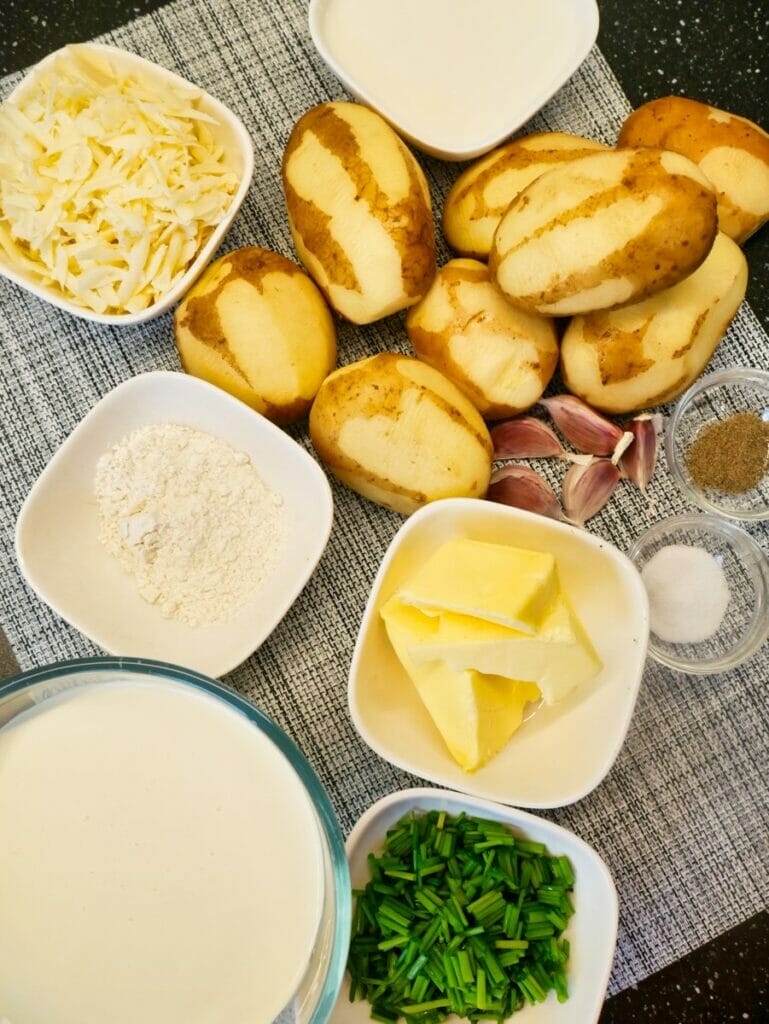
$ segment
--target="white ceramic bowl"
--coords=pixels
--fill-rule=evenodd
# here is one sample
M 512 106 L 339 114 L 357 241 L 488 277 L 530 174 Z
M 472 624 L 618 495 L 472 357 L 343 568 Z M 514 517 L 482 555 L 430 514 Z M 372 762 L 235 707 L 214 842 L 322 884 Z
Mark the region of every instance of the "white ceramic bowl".
M 231 200 L 226 215 L 213 231 L 175 287 L 152 305 L 137 313 L 103 314 L 78 305 L 39 281 L 33 273 L 16 263 L 0 248 L 0 274 L 44 300 L 78 317 L 99 323 L 128 326 L 144 322 L 159 316 L 180 300 L 209 262 L 228 230 L 250 187 L 254 166 L 253 146 L 249 135 L 241 120 L 227 107 L 205 91 L 200 90 L 199 108 L 219 123 L 210 127 L 215 139 L 225 152 L 239 179 L 239 185 Z M 160 88 L 174 84 L 196 89 L 200 88 L 180 76 L 131 52 L 103 44 L 88 43 L 82 45 L 110 60 L 115 68 L 128 72 L 138 72 L 157 83 Z M 35 89 L 41 74 L 48 69 L 64 50 L 59 50 L 50 54 L 37 64 L 10 94 L 6 100 L 18 99 Z
M 243 662 L 273 630 L 299 594 L 324 551 L 333 521 L 333 503 L 327 478 L 314 459 L 282 430 L 221 389 L 182 373 L 154 372 L 136 376 L 113 389 L 90 411 L 54 455 L 31 490 L 21 510 L 16 527 L 16 550 L 19 563 L 29 585 L 52 609 L 110 654 L 152 658 L 180 665 L 217 678 Z M 94 486 L 95 467 L 100 456 L 128 434 L 144 426 L 168 422 L 183 423 L 216 436 L 249 455 L 260 477 L 282 497 L 289 532 L 273 572 L 232 620 L 197 628 L 163 617 L 158 608 L 141 599 L 134 580 L 122 571 L 117 561 L 99 541 Z
M 376 110 L 405 138 L 429 154 L 451 161 L 469 160 L 497 146 L 533 116 L 569 78 L 586 57 L 597 37 L 599 18 L 595 0 L 485 0 L 481 3 L 451 0 L 327 0 L 310 0 L 309 25 L 316 50 L 349 92 Z
M 599 1018 L 612 964 L 617 935 L 618 909 L 616 890 L 607 867 L 595 851 L 575 835 L 557 825 L 527 813 L 482 800 L 434 789 L 412 789 L 390 795 L 373 805 L 358 821 L 347 839 L 346 846 L 353 889 L 363 888 L 370 877 L 366 858 L 369 852 L 380 852 L 387 830 L 408 813 L 437 809 L 456 815 L 464 813 L 506 823 L 525 837 L 545 844 L 551 854 L 568 856 L 575 874 L 573 897 L 575 912 L 564 935 L 571 943 L 567 980 L 570 999 L 560 1004 L 552 992 L 543 1003 L 525 1006 L 510 1019 L 523 1024 L 594 1024 Z M 368 1002 L 361 1000 L 349 1002 L 349 976 L 346 976 L 332 1018 L 333 1024 L 365 1024 L 370 1019 Z
M 477 499 L 447 499 L 429 504 L 408 519 L 393 540 L 380 567 L 364 613 L 350 669 L 348 699 L 353 722 L 365 742 L 382 757 L 408 772 L 462 792 L 522 807 L 551 808 L 578 801 L 598 785 L 610 769 L 622 745 L 633 712 L 646 656 L 649 627 L 648 601 L 640 576 L 630 560 L 611 544 L 587 532 L 532 513 Z M 391 646 L 378 611 L 404 580 L 444 542 L 457 536 L 551 552 L 556 559 L 561 580 L 605 666 L 594 680 L 556 705 L 539 709 L 486 765 L 468 774 L 455 763 Z

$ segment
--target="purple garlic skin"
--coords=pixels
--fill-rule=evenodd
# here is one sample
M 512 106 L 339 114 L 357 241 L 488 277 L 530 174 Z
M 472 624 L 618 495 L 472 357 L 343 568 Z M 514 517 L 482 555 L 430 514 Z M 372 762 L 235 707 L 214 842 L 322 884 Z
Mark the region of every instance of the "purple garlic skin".
M 588 465 L 573 465 L 567 472 L 564 479 L 562 495 L 566 518 L 575 525 L 581 526 L 604 507 L 613 493 L 621 477 L 620 470 L 610 459 L 595 459 Z
M 560 502 L 549 484 L 535 471 L 525 466 L 505 466 L 493 473 L 486 499 L 556 519 L 562 519 L 562 512 Z
M 564 450 L 556 434 L 547 424 L 533 417 L 521 416 L 500 423 L 493 427 L 490 432 L 494 448 L 494 459 L 520 458 L 563 457 Z
M 661 413 L 639 415 L 626 424 L 626 430 L 632 434 L 633 442 L 620 458 L 619 467 L 624 476 L 637 486 L 644 496 L 655 469 L 659 447 L 658 436 L 662 422 Z
M 540 403 L 544 406 L 560 431 L 569 442 L 581 452 L 597 456 L 609 456 L 614 454 L 617 447 L 623 440 L 623 429 L 593 409 L 579 398 L 566 394 L 540 399 Z

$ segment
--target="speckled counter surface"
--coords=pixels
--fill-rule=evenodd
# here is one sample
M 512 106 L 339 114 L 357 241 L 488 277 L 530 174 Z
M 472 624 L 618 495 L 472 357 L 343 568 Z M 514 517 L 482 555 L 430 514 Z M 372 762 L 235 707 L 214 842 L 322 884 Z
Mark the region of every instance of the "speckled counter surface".
M 769 0 L 646 0 L 599 0 L 601 23 L 598 43 L 634 106 L 654 97 L 674 93 L 687 95 L 740 114 L 769 127 L 769 87 L 766 78 L 769 37 Z M 763 913 L 606 1003 L 601 1024 L 632 1024 L 649 1021 L 673 1024 L 727 1024 L 732 1021 L 769 1022 L 769 914 Z M 26 66 L 66 42 L 88 39 L 162 5 L 154 0 L 37 0 L 4 0 L 0 25 L 0 75 Z M 748 298 L 764 326 L 769 330 L 769 230 L 768 226 L 746 245 L 751 275 Z M 15 661 L 0 632 L 0 679 L 15 671 Z
M 769 913 L 763 912 L 647 979 L 638 986 L 620 993 L 606 1002 L 599 1024 L 751 1024 L 765 1024 L 769 1019 Z

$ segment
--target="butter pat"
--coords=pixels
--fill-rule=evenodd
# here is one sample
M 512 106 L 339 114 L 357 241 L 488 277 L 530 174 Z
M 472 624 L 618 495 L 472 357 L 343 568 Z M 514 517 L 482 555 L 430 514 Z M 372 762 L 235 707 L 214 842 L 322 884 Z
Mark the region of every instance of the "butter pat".
M 451 754 L 463 770 L 470 772 L 484 764 L 502 748 L 521 724 L 526 703 L 540 699 L 537 685 L 472 670 L 455 671 L 442 661 L 427 661 L 416 665 L 408 652 L 430 629 L 430 617 L 396 599 L 387 603 L 382 612 L 390 642 L 441 734 Z
M 448 611 L 490 622 L 532 635 L 536 632 L 557 594 L 558 584 L 554 557 L 550 554 L 531 551 L 510 546 L 457 538 L 442 545 L 399 591 L 400 601 L 434 615 Z
M 417 666 L 440 659 L 454 672 L 470 670 L 528 681 L 536 682 L 546 704 L 552 705 L 565 698 L 572 690 L 593 678 L 601 668 L 601 663 L 576 613 L 564 593 L 559 593 L 535 636 L 456 614 L 441 613 L 434 628 L 415 631 L 409 643 L 408 654 Z
M 603 666 L 574 608 L 560 587 L 554 556 L 509 546 L 458 538 L 443 545 L 410 577 L 380 610 L 391 644 L 456 761 L 466 771 L 474 771 L 497 753 L 522 724 L 526 703 L 542 699 L 551 706 L 594 677 Z

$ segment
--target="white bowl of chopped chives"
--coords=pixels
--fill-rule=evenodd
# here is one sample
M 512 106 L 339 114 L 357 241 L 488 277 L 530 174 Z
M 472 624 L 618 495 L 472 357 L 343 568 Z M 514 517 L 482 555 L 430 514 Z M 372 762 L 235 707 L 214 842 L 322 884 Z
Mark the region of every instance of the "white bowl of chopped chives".
M 157 317 L 179 301 L 208 263 L 228 230 L 250 186 L 254 164 L 252 143 L 243 122 L 219 100 L 171 71 L 128 51 L 97 43 L 83 43 L 56 50 L 36 65 L 0 106 L 0 137 L 8 150 L 0 208 L 0 275 L 74 316 L 111 325 L 132 325 Z
M 471 1013 L 535 1024 L 592 1024 L 599 1019 L 613 960 L 618 920 L 617 894 L 607 867 L 596 852 L 575 835 L 557 825 L 520 810 L 444 790 L 424 788 L 395 793 L 375 803 L 356 824 L 345 843 L 356 901 L 348 970 L 332 1019 L 335 1024 L 362 1024 L 370 1019 L 373 1001 L 378 1020 L 396 1019 L 398 1007 L 409 1007 L 408 1013 L 436 1024 L 449 1016 L 455 1021 Z M 366 888 L 375 876 L 378 889 Z

